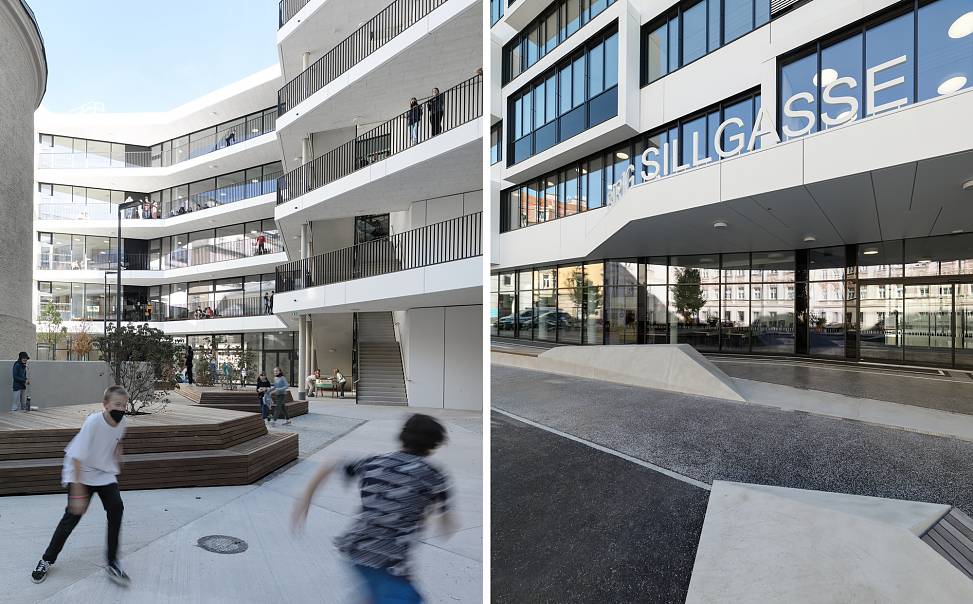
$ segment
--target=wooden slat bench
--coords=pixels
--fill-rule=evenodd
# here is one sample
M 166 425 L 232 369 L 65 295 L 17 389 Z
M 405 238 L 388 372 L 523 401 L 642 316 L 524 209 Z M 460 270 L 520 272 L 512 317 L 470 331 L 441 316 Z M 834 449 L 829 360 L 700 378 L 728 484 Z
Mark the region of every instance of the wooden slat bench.
M 232 410 L 253 413 L 260 413 L 260 406 L 257 394 L 253 389 L 230 391 L 184 385 L 180 385 L 179 393 L 191 400 L 197 405 L 201 407 Z M 294 417 L 308 413 L 309 406 L 307 401 L 294 401 L 291 393 L 289 390 L 285 395 L 285 404 L 289 417 Z M 276 406 L 276 402 L 272 407 L 272 413 Z
M 128 417 L 129 425 L 123 444 L 125 448 L 124 466 L 120 478 L 120 487 L 124 489 L 236 485 L 249 484 L 298 457 L 298 435 L 290 433 L 269 432 L 258 414 L 193 405 L 183 406 L 175 405 L 160 413 Z M 77 432 L 88 413 L 100 411 L 101 405 L 81 405 L 0 416 L 0 495 L 62 492 L 60 480 L 64 448 Z

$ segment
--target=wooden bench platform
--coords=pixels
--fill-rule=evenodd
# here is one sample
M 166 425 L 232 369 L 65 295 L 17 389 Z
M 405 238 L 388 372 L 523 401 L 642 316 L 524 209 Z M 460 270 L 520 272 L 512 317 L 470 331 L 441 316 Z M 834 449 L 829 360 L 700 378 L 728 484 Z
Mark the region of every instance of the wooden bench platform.
M 213 388 L 198 387 L 185 385 L 180 385 L 179 393 L 192 401 L 198 406 L 211 408 L 232 410 L 260 414 L 260 407 L 256 392 L 252 389 L 229 391 Z M 289 418 L 309 413 L 309 406 L 307 401 L 294 401 L 291 393 L 289 390 L 285 396 L 285 404 Z M 272 413 L 276 407 L 276 402 L 272 407 Z
M 198 486 L 248 485 L 298 457 L 298 435 L 291 433 L 269 432 L 258 414 L 192 405 L 188 406 L 170 406 L 165 412 L 128 417 L 129 425 L 124 441 L 125 453 L 120 483 L 121 489 L 141 489 Z M 100 405 L 82 405 L 0 415 L 0 495 L 61 492 L 60 480 L 64 448 L 77 432 L 88 414 L 101 409 Z

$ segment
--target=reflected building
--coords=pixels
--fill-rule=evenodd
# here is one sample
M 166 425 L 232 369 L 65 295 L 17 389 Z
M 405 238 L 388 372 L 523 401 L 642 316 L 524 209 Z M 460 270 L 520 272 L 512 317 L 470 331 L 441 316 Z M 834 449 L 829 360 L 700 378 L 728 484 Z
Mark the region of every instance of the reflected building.
M 968 368 L 973 363 L 973 120 L 973 0 L 899 0 L 859 5 L 811 0 L 690 0 L 635 7 L 623 2 L 557 0 L 501 6 L 494 12 L 490 38 L 503 63 L 491 83 L 495 98 L 491 135 L 495 248 L 491 260 L 491 328 L 493 336 L 575 344 L 687 343 L 704 352 L 789 355 Z M 564 318 L 542 326 L 541 316 Z

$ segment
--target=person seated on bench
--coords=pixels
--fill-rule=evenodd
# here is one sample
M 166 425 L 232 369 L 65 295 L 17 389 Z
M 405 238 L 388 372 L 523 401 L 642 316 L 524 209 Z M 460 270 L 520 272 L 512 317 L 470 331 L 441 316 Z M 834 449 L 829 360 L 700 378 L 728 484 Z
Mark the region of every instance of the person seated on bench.
M 319 369 L 315 369 L 312 374 L 308 375 L 306 379 L 305 389 L 308 396 L 312 397 L 315 396 L 316 386 L 317 380 L 321 380 L 321 373 Z

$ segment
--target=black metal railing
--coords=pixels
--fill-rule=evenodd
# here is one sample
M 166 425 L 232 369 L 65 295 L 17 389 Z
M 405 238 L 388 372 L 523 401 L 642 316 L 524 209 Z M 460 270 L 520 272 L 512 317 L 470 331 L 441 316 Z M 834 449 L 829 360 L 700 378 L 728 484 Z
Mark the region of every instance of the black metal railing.
M 279 29 L 292 18 L 307 4 L 309 0 L 280 0 L 279 5 Z
M 278 93 L 278 115 L 284 114 L 347 71 L 447 1 L 445 0 L 396 0 L 282 87 Z M 299 4 L 298 0 L 283 0 L 288 3 Z
M 249 317 L 273 314 L 269 309 L 265 300 L 259 294 L 245 295 L 241 292 L 224 294 L 217 301 L 212 294 L 201 296 L 190 295 L 188 302 L 172 304 L 154 300 L 126 301 L 122 313 L 122 320 L 128 322 L 159 322 Z M 86 313 L 85 317 L 73 315 L 71 302 L 53 302 L 54 306 L 61 314 L 63 320 L 79 320 L 83 318 L 94 321 L 103 321 L 107 315 L 109 321 L 114 321 L 116 316 L 116 302 L 114 296 L 100 298 L 100 303 L 92 305 L 88 300 L 84 306 Z M 114 286 L 110 281 L 108 286 Z
M 368 242 L 280 265 L 276 270 L 276 292 L 283 292 L 336 283 L 412 269 L 469 258 L 482 255 L 481 236 L 482 211 L 397 234 L 384 239 Z
M 214 244 L 194 244 L 189 248 L 176 250 L 164 255 L 139 252 L 124 252 L 122 266 L 123 270 L 152 270 L 175 269 L 229 261 L 281 252 L 285 249 L 279 237 L 271 236 L 261 245 L 252 237 Z M 117 250 L 89 254 L 68 252 L 58 253 L 42 249 L 38 259 L 37 268 L 43 270 L 115 270 Z
M 277 181 L 277 205 L 299 197 L 349 174 L 434 138 L 440 134 L 482 117 L 482 76 L 478 75 L 427 100 L 421 104 L 362 134 L 342 145 L 285 174 Z

